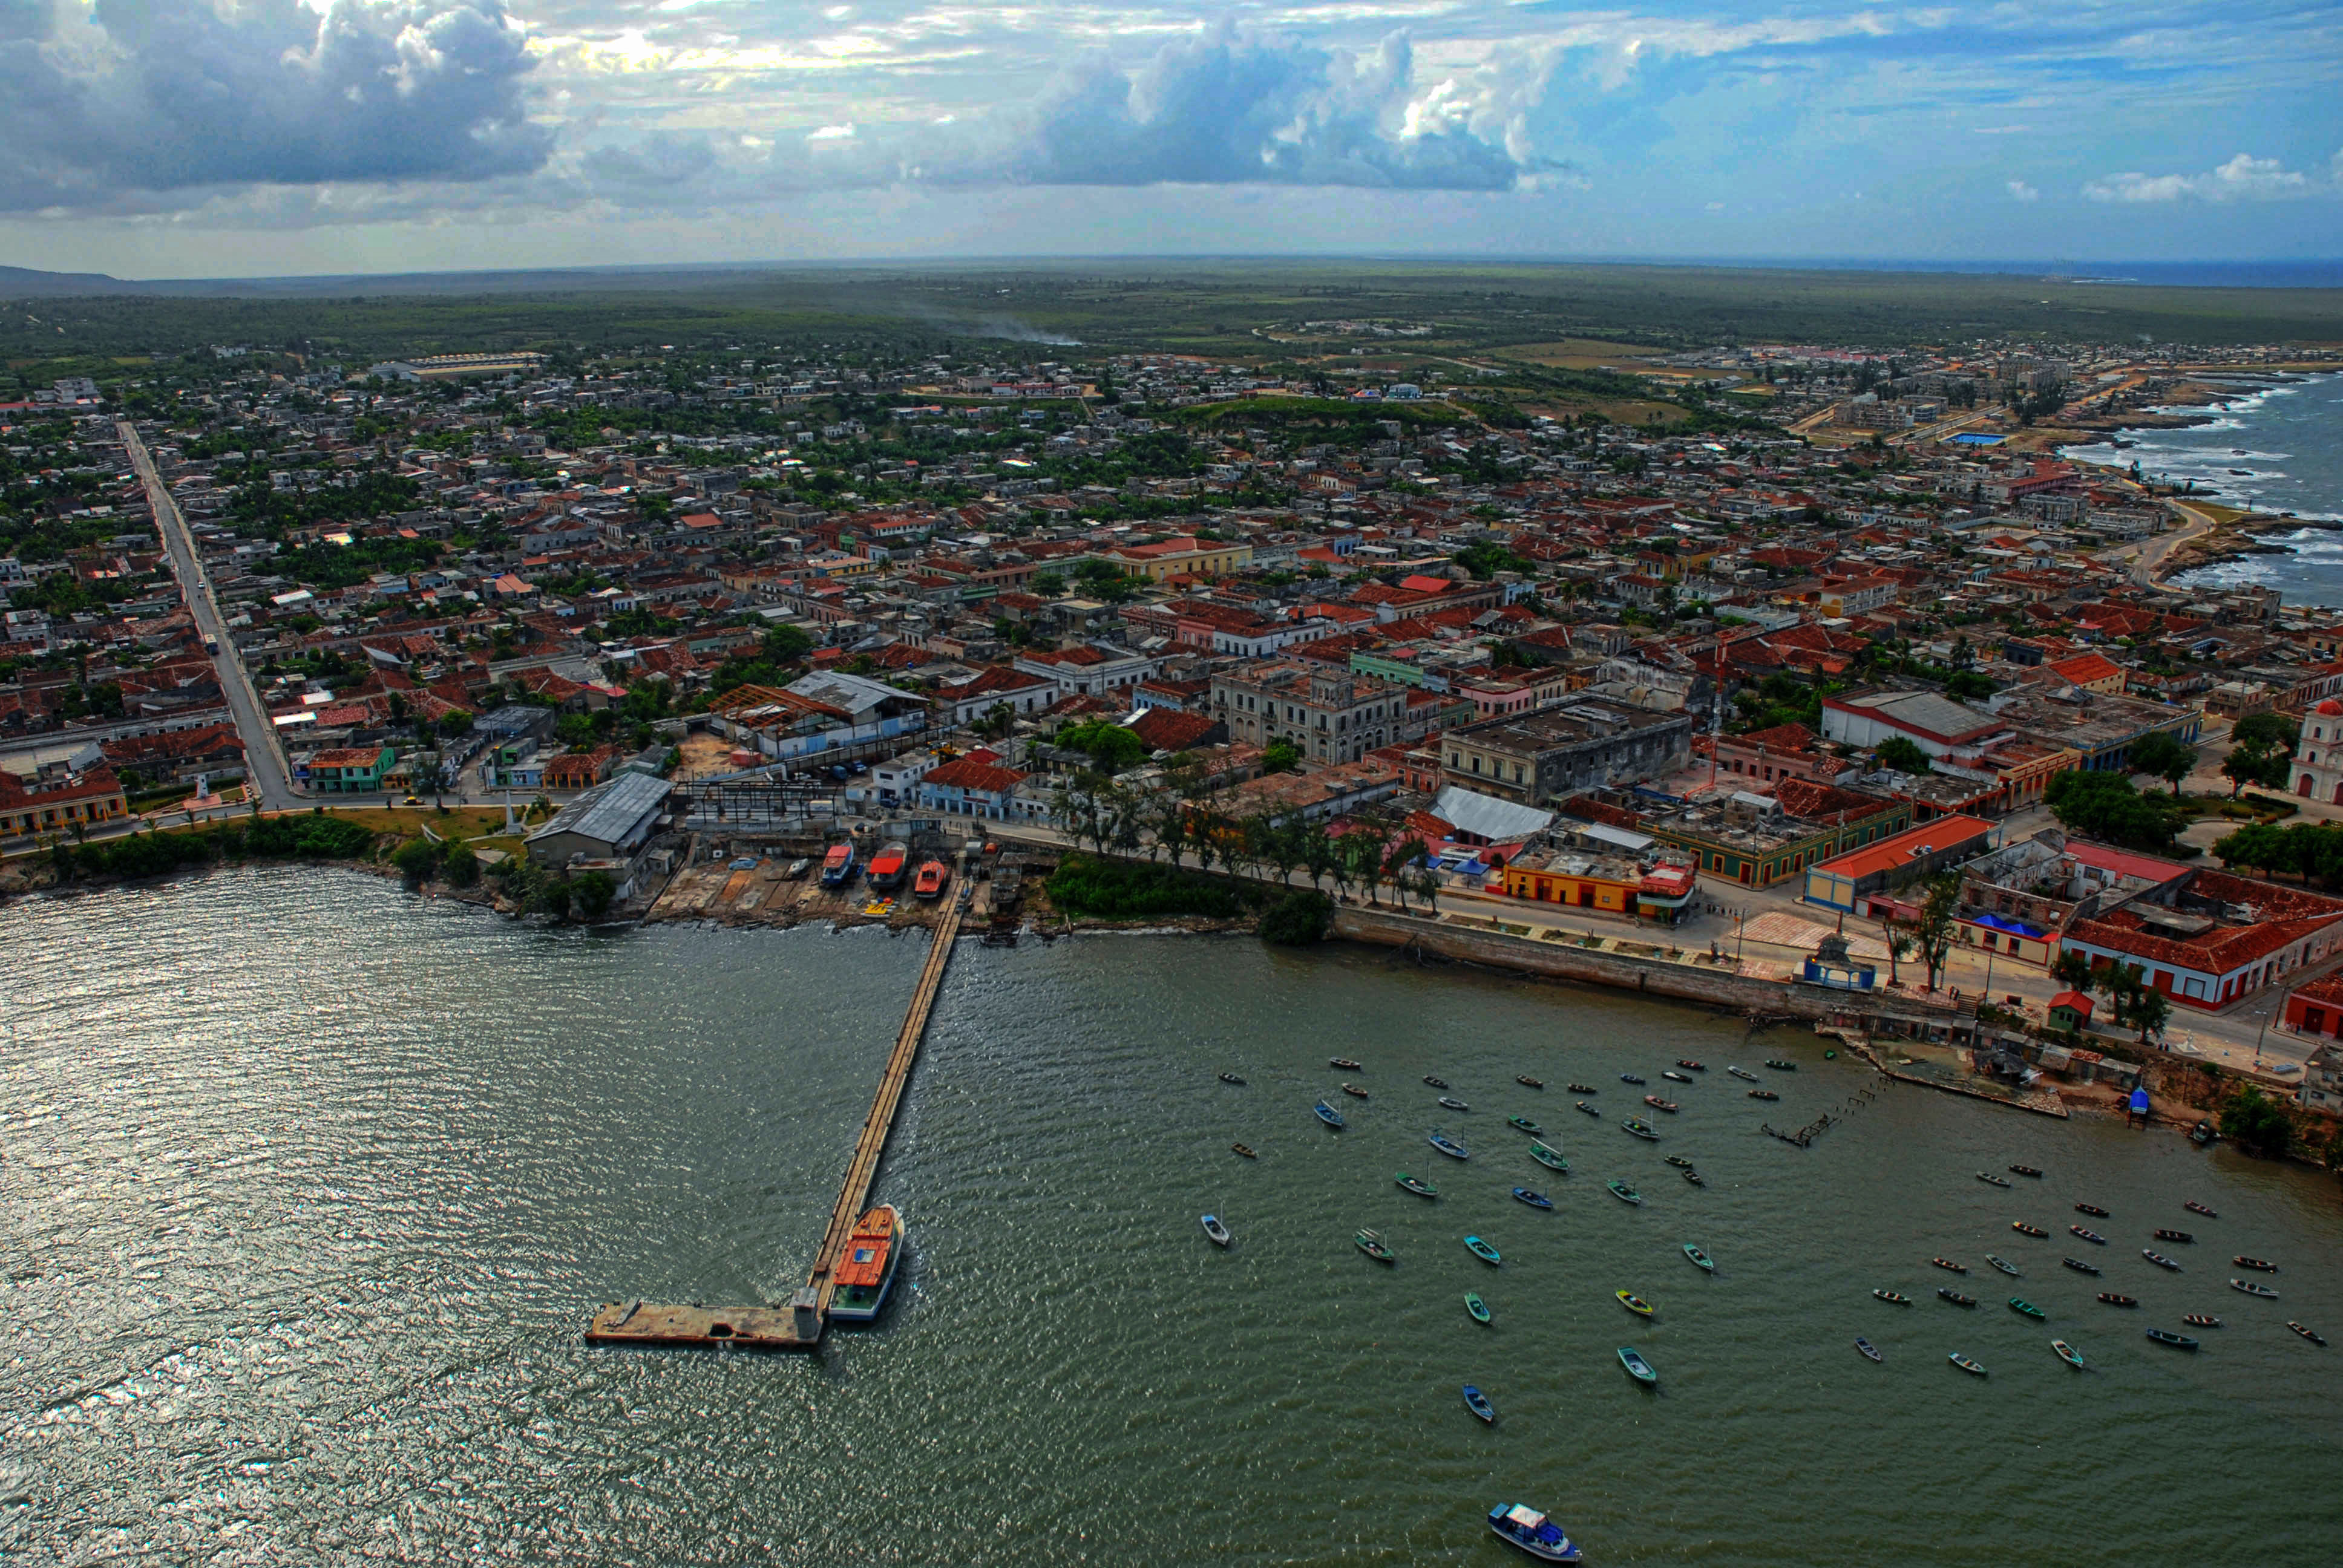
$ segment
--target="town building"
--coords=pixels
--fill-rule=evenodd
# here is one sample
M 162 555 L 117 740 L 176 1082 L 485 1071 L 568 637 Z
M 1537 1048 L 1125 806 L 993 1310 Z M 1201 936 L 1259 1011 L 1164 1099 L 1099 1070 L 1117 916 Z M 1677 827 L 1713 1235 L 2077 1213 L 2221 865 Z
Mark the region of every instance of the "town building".
M 1383 747 L 1421 739 L 1425 726 L 1412 711 L 1407 689 L 1334 666 L 1297 660 L 1243 668 L 1213 675 L 1209 709 L 1234 744 L 1264 749 L 1281 740 L 1291 744 L 1305 758 L 1321 763 L 1353 762 Z
M 1579 791 L 1665 777 L 1687 766 L 1695 719 L 1690 714 L 1658 712 L 1575 698 L 1559 706 L 1467 725 L 1446 731 L 1442 740 L 1445 778 L 1452 784 L 1528 804 L 1544 804 Z

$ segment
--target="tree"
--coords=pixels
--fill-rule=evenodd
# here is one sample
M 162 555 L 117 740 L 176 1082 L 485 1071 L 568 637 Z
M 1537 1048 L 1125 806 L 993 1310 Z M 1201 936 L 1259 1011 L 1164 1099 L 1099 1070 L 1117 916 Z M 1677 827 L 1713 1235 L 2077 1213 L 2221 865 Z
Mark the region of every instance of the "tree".
M 477 854 L 468 846 L 452 843 L 447 849 L 443 863 L 441 874 L 449 886 L 460 889 L 472 887 L 478 883 L 481 877 L 480 862 Z
M 1036 573 L 1029 584 L 1035 596 L 1044 598 L 1052 598 L 1062 597 L 1068 589 L 1063 574 L 1054 570 L 1045 570 Z
M 1055 741 L 1060 747 L 1087 752 L 1105 772 L 1115 773 L 1136 765 L 1147 756 L 1146 746 L 1134 732 L 1111 720 L 1101 719 L 1066 727 L 1059 732 Z
M 2168 734 L 2158 731 L 2142 737 L 2131 749 L 2130 766 L 2135 772 L 2163 779 L 2170 784 L 2175 797 L 2179 795 L 2179 784 L 2195 767 L 2196 751 Z
M 2139 1030 L 2139 1043 L 2144 1049 L 2147 1046 L 2149 1034 L 2161 1030 L 2171 1019 L 2171 1008 L 2168 1000 L 2159 990 L 2143 984 L 2130 994 L 2118 1009 L 2122 1021 Z
M 2044 799 L 2062 826 L 2083 836 L 2127 847 L 2159 851 L 2170 849 L 2177 825 L 2154 799 L 2140 796 L 2127 777 L 2117 773 L 2069 769 L 2051 778 Z
M 408 881 L 418 884 L 428 879 L 441 867 L 445 847 L 427 839 L 418 837 L 403 843 L 392 855 L 392 864 Z
M 2286 858 L 2286 837 L 2284 831 L 2273 825 L 2258 823 L 2245 825 L 2222 837 L 2212 845 L 2210 852 L 2227 868 L 2241 867 L 2268 872 L 2277 869 Z
M 1882 919 L 1883 941 L 1891 960 L 1891 987 L 1900 982 L 1899 966 L 1901 961 L 1913 954 L 1916 945 L 1912 937 L 1891 919 Z
M 2233 799 L 2242 785 L 2252 784 L 2280 789 L 2287 785 L 2290 762 L 2298 743 L 2300 725 L 2276 712 L 2260 712 L 2242 717 L 2232 729 L 2232 749 L 2221 765 L 2221 773 L 2231 780 Z
M 1896 736 L 1880 745 L 1875 753 L 1876 761 L 1881 767 L 1913 775 L 1927 775 L 1933 771 L 1932 762 L 1927 753 L 1908 737 Z
M 2090 956 L 2079 949 L 2062 949 L 2059 958 L 2050 968 L 2051 978 L 2069 990 L 2087 993 L 2093 987 L 2094 972 Z
M 2284 1110 L 2251 1085 L 2245 1085 L 2233 1094 L 2220 1114 L 2221 1133 L 2249 1153 L 2265 1158 L 2283 1158 L 2293 1141 L 2292 1125 Z
M 1262 751 L 1262 771 L 1264 775 L 1292 771 L 1298 768 L 1302 757 L 1298 749 L 1292 741 L 1281 739 L 1271 742 Z
M 608 872 L 591 869 L 574 879 L 571 890 L 575 907 L 582 918 L 588 922 L 599 921 L 608 912 L 615 899 L 618 885 Z
M 1292 870 L 1302 859 L 1302 823 L 1297 819 L 1290 816 L 1280 820 L 1263 817 L 1256 819 L 1257 828 L 1249 828 L 1248 838 L 1256 840 L 1256 857 L 1278 871 L 1282 884 L 1290 888 Z
M 1300 946 L 1313 944 L 1322 940 L 1332 919 L 1333 904 L 1324 894 L 1312 890 L 1297 890 L 1288 893 L 1262 917 L 1258 930 L 1262 940 L 1277 945 Z
M 1918 954 L 1926 968 L 1927 989 L 1933 992 L 1944 970 L 1955 938 L 1956 915 L 1959 906 L 1960 882 L 1956 876 L 1944 874 L 1930 879 L 1928 895 L 1914 934 Z

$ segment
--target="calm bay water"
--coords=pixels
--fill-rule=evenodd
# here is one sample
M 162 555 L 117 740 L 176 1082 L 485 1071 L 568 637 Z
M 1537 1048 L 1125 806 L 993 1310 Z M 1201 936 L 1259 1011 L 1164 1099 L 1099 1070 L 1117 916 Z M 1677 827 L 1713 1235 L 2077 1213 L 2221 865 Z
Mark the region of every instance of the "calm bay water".
M 1759 1132 L 1841 1108 L 1865 1078 L 1792 1031 L 1746 1040 L 1738 1020 L 1338 950 L 1288 957 L 1242 941 L 1107 938 L 958 955 L 880 1190 L 906 1209 L 915 1250 L 887 1318 L 804 1359 L 591 1351 L 577 1336 L 592 1305 L 611 1298 L 782 1299 L 804 1267 L 922 955 L 918 937 L 668 930 L 593 937 L 529 931 L 349 875 L 249 871 L 0 911 L 0 953 L 12 973 L 0 1041 L 0 1558 L 15 1561 L 764 1563 L 1485 1563 L 1517 1561 L 1479 1523 L 1501 1498 L 1551 1507 L 1601 1563 L 2333 1562 L 2339 1362 L 2280 1326 L 2298 1315 L 2343 1341 L 2343 1225 L 2332 1181 L 2094 1121 L 2056 1122 L 1896 1087 L 1800 1151 Z M 1680 1055 L 1709 1063 L 1654 1147 L 1616 1130 L 1640 1090 Z M 1338 1135 L 1312 1120 L 1332 1053 L 1362 1057 L 1373 1094 Z M 2192 1358 L 2139 1337 L 2192 1310 L 2228 1320 Z M 2278 1260 L 2280 1303 L 2224 1288 L 2236 1251 Z M 1566 1178 L 1534 1166 L 1503 1116 L 1534 1115 L 1571 1157 Z M 1969 1262 L 1974 1313 L 1934 1301 L 1936 1252 Z M 2157 1224 L 2197 1231 L 2175 1277 L 2137 1256 Z M 2077 1198 L 2108 1207 L 2106 1249 L 2064 1237 Z M 1628 1382 L 1613 1354 L 1634 1343 L 1663 1374 L 1656 1394 Z M 1357 1226 L 1381 1229 L 1402 1256 L 1386 1271 L 1351 1247 Z M 2016 1161 L 2050 1172 L 2005 1193 L 1972 1177 Z M 1463 1381 L 1488 1390 L 1503 1419 L 1484 1430 L 1457 1400 Z M 1722 1068 L 1760 1070 L 1784 1101 L 1759 1107 Z M 1570 1078 L 1601 1085 L 1602 1122 L 1571 1111 Z M 1447 1077 L 1472 1113 L 1438 1111 L 1422 1074 Z M 1461 1166 L 1425 1147 L 1437 1124 L 1473 1148 Z M 1196 1226 L 1209 1208 L 1240 1238 L 1222 1255 Z M 1440 1182 L 1436 1205 L 1392 1184 L 1401 1168 Z M 2098 1287 L 2056 1261 L 2087 1250 L 2108 1274 Z M 2051 1313 L 2036 1325 L 1997 1305 L 2014 1289 Z M 1694 1191 L 1661 1160 L 1691 1154 L 1710 1182 Z M 2097 1369 L 2073 1374 L 2046 1348 L 2057 1333 Z M 1628 1319 L 1616 1288 L 1654 1299 L 1657 1322 Z M 1510 1201 L 1514 1183 L 1549 1191 L 1551 1214 Z M 1467 1232 L 1503 1251 L 1494 1271 L 1463 1251 Z M 2140 1296 L 2137 1313 L 2098 1306 L 2095 1287 Z M 1488 1297 L 1493 1329 L 1466 1318 L 1465 1291 Z M 1613 1175 L 1644 1191 L 1633 1210 L 1603 1191 Z M 1682 1259 L 1685 1240 L 1717 1258 L 1713 1279 Z M 1992 1370 L 1979 1382 L 1946 1366 L 1956 1349 Z M 2003 1290 L 1987 1250 L 2026 1270 Z

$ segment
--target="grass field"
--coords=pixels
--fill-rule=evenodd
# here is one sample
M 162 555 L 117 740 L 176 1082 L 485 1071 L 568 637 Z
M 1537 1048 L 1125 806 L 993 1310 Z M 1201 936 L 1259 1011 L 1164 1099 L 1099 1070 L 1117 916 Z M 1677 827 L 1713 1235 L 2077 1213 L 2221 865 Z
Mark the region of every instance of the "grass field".
M 1645 359 L 1664 354 L 1664 350 L 1647 345 L 1633 345 L 1590 338 L 1573 338 L 1554 342 L 1496 347 L 1488 352 L 1496 357 L 1545 367 L 1574 369 L 1594 369 L 1607 366 L 1641 369 Z

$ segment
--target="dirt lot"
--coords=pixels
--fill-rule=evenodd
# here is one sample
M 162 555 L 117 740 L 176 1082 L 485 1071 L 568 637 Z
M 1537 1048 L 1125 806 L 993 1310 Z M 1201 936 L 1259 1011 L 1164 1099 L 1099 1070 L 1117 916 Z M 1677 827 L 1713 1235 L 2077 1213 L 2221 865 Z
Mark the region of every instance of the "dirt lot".
M 647 922 L 708 920 L 730 925 L 792 926 L 809 921 L 845 925 L 883 922 L 894 928 L 933 925 L 943 899 L 931 902 L 914 899 L 907 889 L 893 896 L 876 893 L 860 879 L 845 890 L 824 889 L 820 883 L 818 867 L 796 881 L 787 878 L 788 857 L 760 858 L 753 868 L 735 869 L 729 860 L 706 861 L 678 873 L 644 918 Z M 946 900 L 958 890 L 948 884 Z
M 696 732 L 686 737 L 680 746 L 680 761 L 673 775 L 678 781 L 686 781 L 719 776 L 738 771 L 739 768 L 731 760 L 732 744 L 725 739 L 705 732 Z

